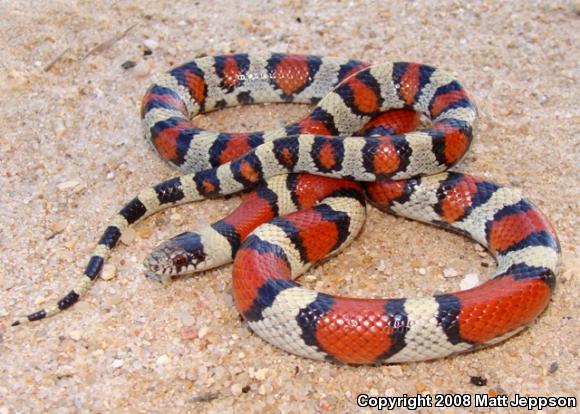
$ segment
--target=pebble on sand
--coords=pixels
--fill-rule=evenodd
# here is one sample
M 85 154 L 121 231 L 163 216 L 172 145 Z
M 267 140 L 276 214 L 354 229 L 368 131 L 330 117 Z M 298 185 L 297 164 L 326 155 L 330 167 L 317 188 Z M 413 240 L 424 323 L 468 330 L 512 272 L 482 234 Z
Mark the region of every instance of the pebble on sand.
M 480 285 L 479 275 L 476 273 L 469 273 L 464 276 L 460 283 L 460 289 L 463 290 L 467 290 L 476 287 Z
M 110 280 L 114 279 L 117 275 L 117 270 L 115 265 L 111 263 L 106 263 L 103 267 L 103 269 L 100 276 L 102 280 Z
M 443 274 L 445 278 L 453 278 L 459 276 L 459 272 L 456 270 L 452 268 L 446 268 L 443 270 Z

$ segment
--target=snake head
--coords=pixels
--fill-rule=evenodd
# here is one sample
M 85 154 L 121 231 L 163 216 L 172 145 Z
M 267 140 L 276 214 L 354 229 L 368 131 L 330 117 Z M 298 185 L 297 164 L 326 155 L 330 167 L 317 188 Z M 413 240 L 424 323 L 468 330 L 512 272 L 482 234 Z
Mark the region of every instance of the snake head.
M 151 253 L 147 257 L 144 262 L 146 276 L 151 279 L 165 283 L 169 282 L 174 277 L 188 275 L 207 268 L 207 256 L 205 252 L 199 234 L 192 232 L 186 232 L 172 238 L 162 243 Z

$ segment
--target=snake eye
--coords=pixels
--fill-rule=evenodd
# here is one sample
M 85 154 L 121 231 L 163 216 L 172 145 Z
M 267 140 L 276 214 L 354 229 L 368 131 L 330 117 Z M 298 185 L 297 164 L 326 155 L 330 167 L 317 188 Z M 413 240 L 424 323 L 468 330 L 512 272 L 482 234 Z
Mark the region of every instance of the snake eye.
M 184 255 L 177 255 L 172 259 L 173 263 L 173 265 L 177 268 L 181 268 L 187 266 L 189 261 L 187 257 Z

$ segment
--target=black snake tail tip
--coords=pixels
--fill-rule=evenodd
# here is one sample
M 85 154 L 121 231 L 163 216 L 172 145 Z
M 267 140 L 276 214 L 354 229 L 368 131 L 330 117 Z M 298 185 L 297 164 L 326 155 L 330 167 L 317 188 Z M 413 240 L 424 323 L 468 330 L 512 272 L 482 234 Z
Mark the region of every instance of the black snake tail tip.
M 11 324 L 12 327 L 20 325 L 21 323 L 20 321 L 16 321 Z

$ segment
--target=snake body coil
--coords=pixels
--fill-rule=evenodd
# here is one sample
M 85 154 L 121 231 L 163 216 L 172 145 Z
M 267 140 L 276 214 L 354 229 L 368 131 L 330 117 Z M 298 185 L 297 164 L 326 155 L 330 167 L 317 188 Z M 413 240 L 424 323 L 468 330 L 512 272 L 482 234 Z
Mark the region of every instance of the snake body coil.
M 229 194 L 257 187 L 230 216 L 197 231 L 184 233 L 162 244 L 146 259 L 147 275 L 161 279 L 218 266 L 233 260 L 233 282 L 235 303 L 252 330 L 267 341 L 299 356 L 353 363 L 398 362 L 438 358 L 496 343 L 519 332 L 547 307 L 560 263 L 560 249 L 556 233 L 541 212 L 518 192 L 469 175 L 445 171 L 459 161 L 471 145 L 477 109 L 457 79 L 434 67 L 401 61 L 373 66 L 357 61 L 285 54 L 252 55 L 238 54 L 196 59 L 159 77 L 144 96 L 142 114 L 145 136 L 163 158 L 186 173 L 143 191 L 113 217 L 96 247 L 79 285 L 53 306 L 20 319 L 16 323 L 41 319 L 73 305 L 99 274 L 105 259 L 127 227 L 164 208 L 188 202 Z M 381 210 L 463 233 L 487 248 L 496 258 L 499 266 L 493 278 L 475 289 L 427 297 L 388 299 L 359 299 L 333 296 L 306 289 L 293 280 L 317 261 L 344 248 L 358 234 L 364 223 L 366 199 Z M 287 102 L 317 104 L 303 119 L 276 130 L 246 133 L 213 132 L 194 127 L 190 119 L 196 115 L 231 106 L 268 102 Z M 418 114 L 426 116 L 430 124 L 417 130 Z

